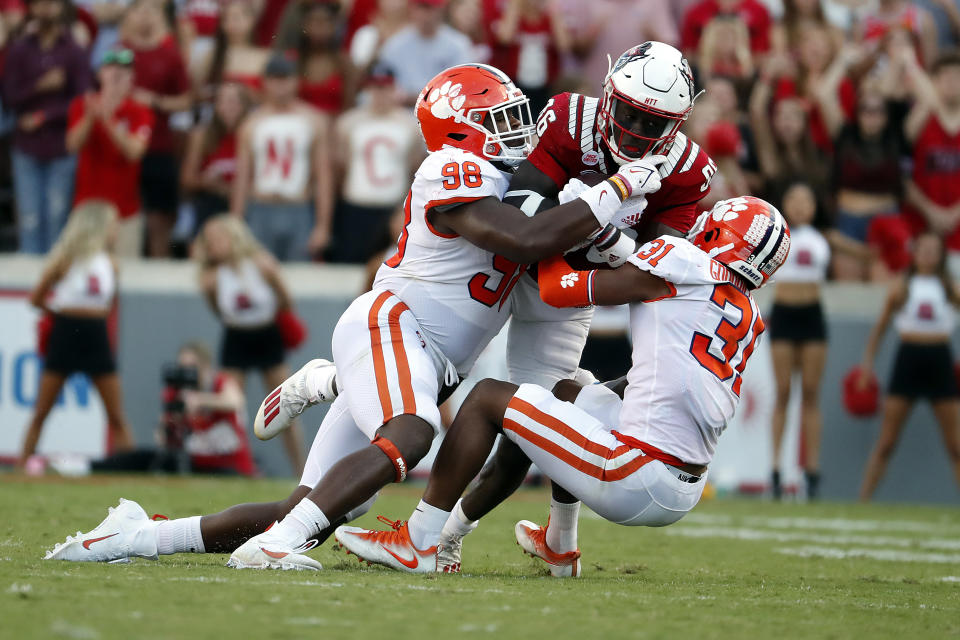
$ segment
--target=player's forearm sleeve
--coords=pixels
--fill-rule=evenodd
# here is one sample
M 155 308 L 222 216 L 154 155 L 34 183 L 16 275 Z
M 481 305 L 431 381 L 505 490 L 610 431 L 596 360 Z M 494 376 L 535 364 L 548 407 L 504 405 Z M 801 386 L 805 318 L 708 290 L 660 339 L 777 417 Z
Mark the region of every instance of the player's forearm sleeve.
M 597 270 L 581 271 L 572 268 L 560 255 L 540 262 L 538 268 L 538 282 L 541 299 L 549 305 L 557 307 L 581 307 L 593 305 L 593 280 Z

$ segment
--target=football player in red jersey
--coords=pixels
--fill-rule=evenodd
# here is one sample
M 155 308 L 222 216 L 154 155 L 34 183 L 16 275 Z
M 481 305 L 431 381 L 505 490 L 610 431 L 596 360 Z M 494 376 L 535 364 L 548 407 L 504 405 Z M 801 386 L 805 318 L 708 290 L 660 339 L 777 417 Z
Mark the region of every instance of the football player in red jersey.
M 699 201 L 706 195 L 717 167 L 701 147 L 678 130 L 691 112 L 696 95 L 688 63 L 678 49 L 660 42 L 646 42 L 623 53 L 609 69 L 600 99 L 568 92 L 554 96 L 536 120 L 539 143 L 514 174 L 504 200 L 531 215 L 577 195 L 578 177 L 591 170 L 605 177 L 639 158 L 666 156 L 659 168 L 662 186 L 655 192 L 646 195 L 646 208 L 624 206 L 619 219 L 635 216 L 633 227 L 639 245 L 663 235 L 685 236 L 697 218 Z M 521 278 L 513 290 L 513 309 L 509 327 L 507 357 L 510 383 L 532 383 L 550 389 L 560 380 L 584 377 L 578 366 L 592 316 L 592 308 L 555 309 L 542 302 L 535 279 Z M 459 567 L 461 538 L 476 526 L 475 519 L 489 510 L 497 498 L 513 490 L 522 477 L 498 471 L 518 468 L 511 456 L 519 454 L 517 448 L 504 445 L 484 474 L 485 481 L 458 504 L 444 530 L 440 566 Z M 617 268 L 635 251 L 634 240 L 613 230 L 601 249 L 595 244 L 570 259 L 582 269 L 584 261 Z M 573 496 L 554 484 L 548 543 L 576 531 L 579 504 Z
M 515 174 L 505 201 L 524 196 L 523 191 L 533 192 L 547 199 L 554 199 L 567 182 L 587 171 L 596 171 L 606 176 L 616 172 L 619 166 L 650 155 L 666 155 L 668 160 L 660 167 L 661 189 L 647 197 L 648 204 L 636 226 L 641 242 L 666 233 L 685 234 L 696 220 L 698 203 L 707 193 L 717 166 L 697 144 L 678 130 L 692 110 L 696 95 L 689 65 L 677 49 L 661 42 L 646 42 L 623 53 L 609 71 L 604 81 L 602 97 L 596 98 L 573 93 L 563 93 L 552 97 L 537 119 L 538 144 Z

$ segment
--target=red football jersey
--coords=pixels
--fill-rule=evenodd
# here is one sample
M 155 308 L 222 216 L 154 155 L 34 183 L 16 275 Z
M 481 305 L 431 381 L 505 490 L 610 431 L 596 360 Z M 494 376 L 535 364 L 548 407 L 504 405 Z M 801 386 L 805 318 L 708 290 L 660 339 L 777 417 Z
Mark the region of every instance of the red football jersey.
M 616 173 L 619 167 L 603 143 L 597 126 L 600 99 L 573 93 L 563 93 L 552 97 L 538 118 L 537 127 L 539 142 L 528 158 L 531 163 L 555 182 L 559 188 L 589 169 L 608 176 Z M 684 233 L 695 223 L 698 213 L 698 203 L 709 191 L 710 182 L 716 170 L 716 165 L 699 145 L 678 132 L 665 163 L 660 168 L 662 185 L 659 191 L 647 196 L 648 205 L 641 220 L 641 226 L 646 229 L 657 222 Z

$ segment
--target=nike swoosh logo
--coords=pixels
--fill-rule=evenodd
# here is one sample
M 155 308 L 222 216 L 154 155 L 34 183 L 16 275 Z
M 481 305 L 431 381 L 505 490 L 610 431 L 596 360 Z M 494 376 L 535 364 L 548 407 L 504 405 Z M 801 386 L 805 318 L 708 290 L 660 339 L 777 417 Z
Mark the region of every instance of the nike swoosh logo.
M 274 552 L 260 546 L 261 551 L 268 556 L 274 559 L 281 559 L 287 556 L 289 554 L 285 552 Z
M 606 191 L 601 191 L 600 195 L 597 202 L 600 203 L 605 195 L 606 195 Z
M 92 544 L 110 538 L 119 534 L 119 532 L 112 534 L 98 538 L 86 540 L 82 544 L 83 547 L 88 550 Z
M 418 567 L 419 561 L 415 553 L 411 560 L 407 560 L 401 557 L 388 548 L 384 546 L 384 550 L 392 556 L 399 562 L 405 566 L 410 569 L 415 569 Z

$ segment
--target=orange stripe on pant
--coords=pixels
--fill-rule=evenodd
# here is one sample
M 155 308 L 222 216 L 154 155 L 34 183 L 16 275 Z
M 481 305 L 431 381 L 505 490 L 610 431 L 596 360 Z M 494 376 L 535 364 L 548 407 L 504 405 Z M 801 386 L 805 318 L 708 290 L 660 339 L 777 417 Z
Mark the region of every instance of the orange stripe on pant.
M 533 432 L 509 418 L 505 418 L 503 422 L 503 428 L 512 431 L 522 438 L 577 470 L 604 482 L 613 482 L 623 479 L 655 459 L 641 454 L 631 461 L 613 470 L 608 470 L 597 466 L 571 453 L 548 439 Z M 612 453 L 615 451 L 605 448 L 608 452 Z
M 611 459 L 625 453 L 634 447 L 624 444 L 613 450 L 590 440 L 555 417 L 540 410 L 533 405 L 514 396 L 509 403 L 507 407 L 515 410 L 545 427 L 552 429 L 577 446 L 596 455 Z
M 407 414 L 416 414 L 416 406 L 408 360 L 403 343 L 403 338 L 399 319 L 401 314 L 409 309 L 404 303 L 400 301 L 388 314 L 388 323 L 392 340 L 403 405 L 403 412 Z
M 379 313 L 393 294 L 389 292 L 383 292 L 375 300 L 368 315 L 368 326 L 371 336 L 371 345 L 376 385 L 383 414 L 383 423 L 394 417 L 394 409 L 390 391 L 390 378 L 387 373 L 383 349 L 383 329 L 389 329 L 397 370 L 403 413 L 416 413 L 416 407 L 408 359 L 403 344 L 403 338 L 399 320 L 401 314 L 410 309 L 398 299 L 388 314 L 387 327 L 381 327 Z
M 379 323 L 379 313 L 384 304 L 393 294 L 384 291 L 376 299 L 370 309 L 368 316 L 368 327 L 370 331 L 371 346 L 376 384 L 380 403 L 384 413 L 384 422 L 393 415 L 392 407 L 382 347 L 382 338 Z

